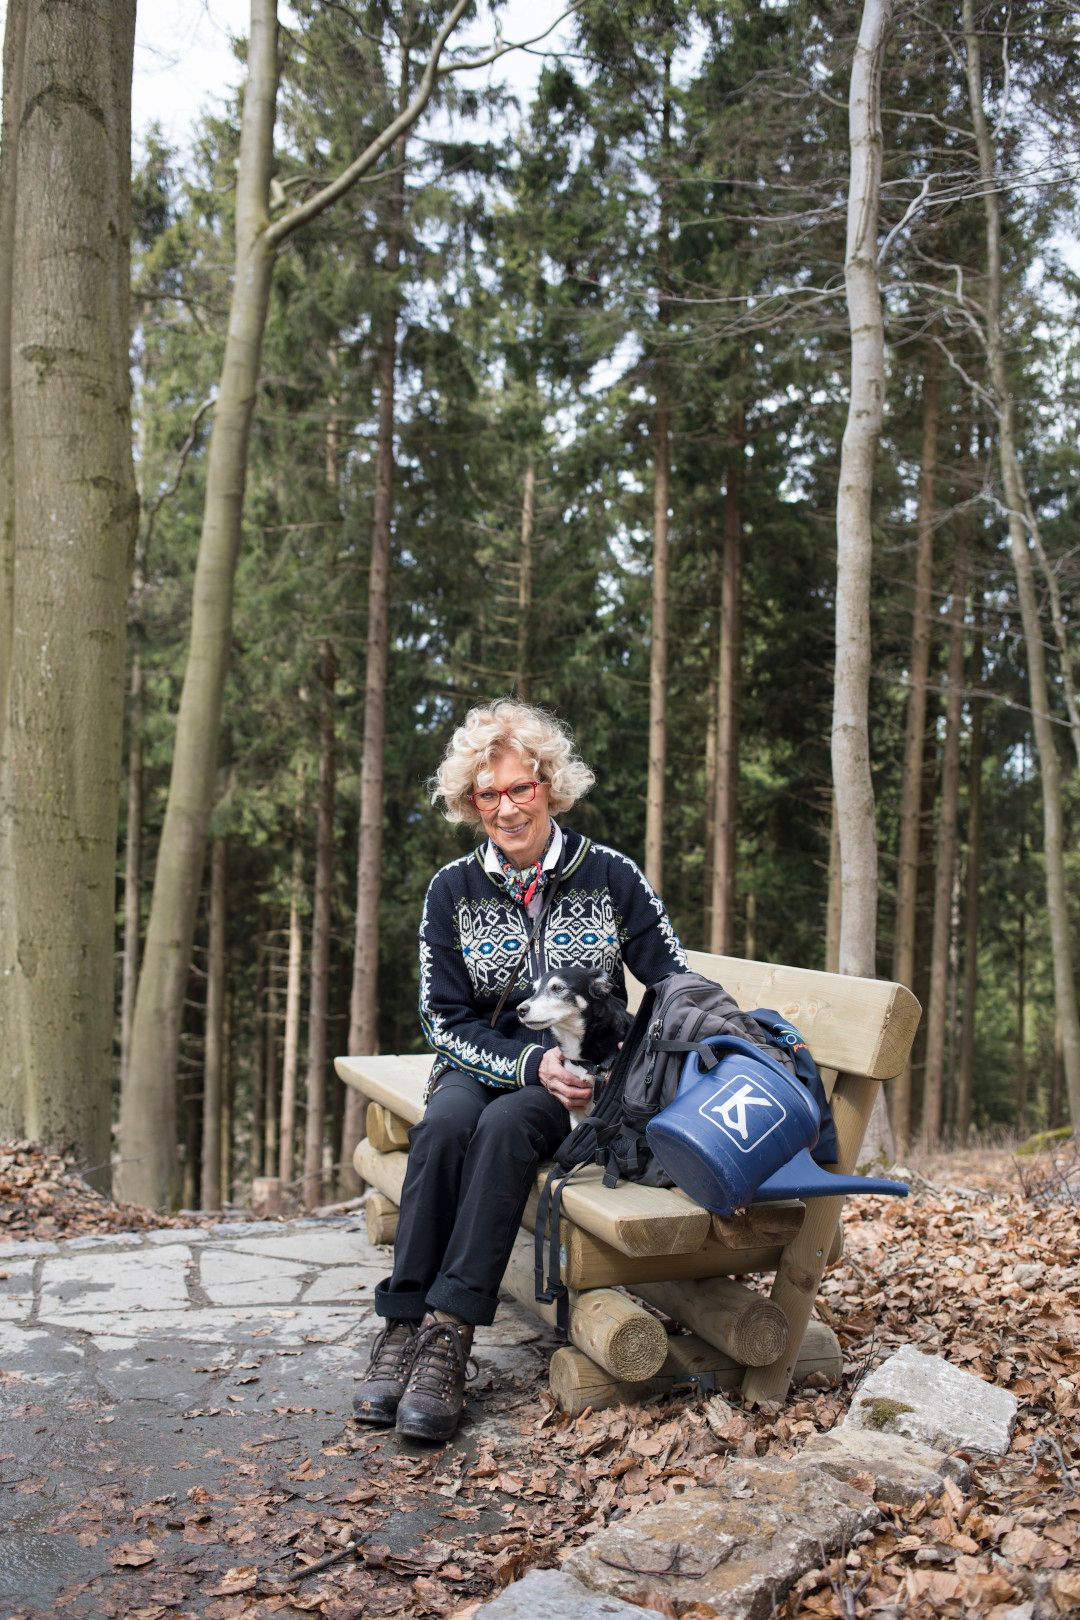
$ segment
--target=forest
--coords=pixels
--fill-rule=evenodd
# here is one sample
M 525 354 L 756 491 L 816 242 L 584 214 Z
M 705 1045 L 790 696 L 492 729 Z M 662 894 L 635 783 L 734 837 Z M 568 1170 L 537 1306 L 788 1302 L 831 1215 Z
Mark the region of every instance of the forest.
M 1080 447 L 1077 12 L 1069 0 L 866 0 L 583 1 L 569 8 L 570 49 L 545 38 L 564 8 L 539 7 L 527 47 L 463 0 L 253 1 L 240 97 L 202 121 L 190 159 L 153 130 L 127 163 L 133 3 L 109 0 L 110 38 L 42 44 L 34 7 L 11 0 L 7 18 L 0 200 L 0 1021 L 0 1133 L 71 1145 L 89 1176 L 141 1202 L 213 1209 L 244 1199 L 254 1175 L 281 1176 L 309 1206 L 357 1191 L 350 1152 L 359 1130 L 331 1064 L 337 1053 L 418 1051 L 416 929 L 431 873 L 475 842 L 432 809 L 427 781 L 469 705 L 514 692 L 565 718 L 598 780 L 572 825 L 640 860 L 688 947 L 900 980 L 925 1010 L 911 1069 L 886 1088 L 896 1150 L 1022 1139 L 1067 1127 L 1080 1106 L 1076 976 L 1080 736 L 1074 624 L 1080 593 Z M 38 129 L 48 49 L 64 52 L 102 113 L 52 136 L 86 172 L 87 204 L 34 205 L 52 160 Z M 852 653 L 863 657 L 864 776 L 848 776 L 837 696 Z M 845 618 L 843 544 L 852 523 L 865 529 L 862 621 Z M 853 135 L 860 27 L 876 25 L 865 141 Z M 857 389 L 868 386 L 881 426 L 862 446 L 863 506 L 853 496 Z M 532 98 L 515 97 L 497 70 L 515 45 L 539 59 Z M 461 44 L 460 26 L 480 15 L 492 45 Z M 72 463 L 59 472 L 49 446 L 72 438 Z M 868 839 L 840 848 L 859 813 Z

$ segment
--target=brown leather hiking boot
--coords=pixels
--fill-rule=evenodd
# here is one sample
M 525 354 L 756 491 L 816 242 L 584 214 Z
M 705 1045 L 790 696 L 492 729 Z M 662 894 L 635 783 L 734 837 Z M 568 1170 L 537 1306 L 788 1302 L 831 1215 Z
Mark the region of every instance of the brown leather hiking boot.
M 394 1424 L 399 1402 L 406 1387 L 416 1342 L 419 1336 L 417 1322 L 390 1319 L 373 1341 L 365 1376 L 353 1395 L 353 1412 L 358 1421 L 372 1424 L 389 1425 Z
M 470 1326 L 428 1317 L 414 1340 L 412 1362 L 406 1389 L 397 1407 L 396 1431 L 400 1434 L 414 1438 L 436 1441 L 449 1439 L 457 1428 L 462 1408 L 465 1383 L 475 1376 L 477 1370 L 468 1357 L 473 1331 Z

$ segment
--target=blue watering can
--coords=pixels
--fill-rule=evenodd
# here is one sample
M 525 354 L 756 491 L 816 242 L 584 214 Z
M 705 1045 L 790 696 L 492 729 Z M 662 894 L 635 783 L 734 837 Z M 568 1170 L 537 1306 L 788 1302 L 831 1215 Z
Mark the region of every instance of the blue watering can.
M 650 1121 L 645 1133 L 653 1154 L 678 1187 L 707 1209 L 724 1216 L 753 1202 L 862 1193 L 907 1196 L 907 1185 L 882 1178 L 840 1175 L 823 1169 L 810 1157 L 821 1127 L 817 1107 L 809 1092 L 760 1046 L 726 1034 L 705 1042 L 718 1048 L 717 1063 L 705 1069 L 700 1052 L 692 1051 L 684 1063 L 676 1099 Z

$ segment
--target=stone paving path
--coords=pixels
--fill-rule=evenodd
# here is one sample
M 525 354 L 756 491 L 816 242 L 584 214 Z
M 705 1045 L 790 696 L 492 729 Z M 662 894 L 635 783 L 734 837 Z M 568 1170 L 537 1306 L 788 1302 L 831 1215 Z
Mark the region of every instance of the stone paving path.
M 212 1490 L 276 1470 L 282 1478 L 314 1454 L 338 1486 L 355 1485 L 361 1460 L 343 1444 L 339 1459 L 319 1455 L 335 1438 L 356 1432 L 347 1421 L 363 1346 L 373 1329 L 372 1286 L 388 1272 L 390 1251 L 369 1246 L 358 1215 L 279 1224 L 235 1223 L 0 1247 L 0 1614 L 49 1614 L 63 1591 L 108 1572 L 116 1542 L 139 1539 L 131 1510 L 158 1500 L 163 1552 L 192 1553 L 188 1495 L 194 1480 Z M 534 1384 L 549 1348 L 534 1318 L 506 1304 L 494 1326 L 477 1334 L 481 1373 L 474 1400 L 487 1428 L 504 1395 Z M 424 1512 L 405 1502 L 383 1504 L 402 1513 L 380 1529 L 380 1540 L 414 1546 L 424 1532 Z M 240 1564 L 242 1548 L 209 1545 L 198 1550 L 205 1568 Z M 455 1449 L 474 1453 L 479 1420 L 465 1423 Z M 93 1598 L 66 1603 L 64 1615 L 96 1615 Z M 384 1444 L 402 1446 L 391 1432 Z

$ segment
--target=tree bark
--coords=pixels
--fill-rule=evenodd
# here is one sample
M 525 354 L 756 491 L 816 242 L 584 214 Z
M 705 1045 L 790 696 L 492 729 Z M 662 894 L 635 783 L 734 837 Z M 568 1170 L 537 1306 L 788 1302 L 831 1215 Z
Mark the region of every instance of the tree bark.
M 928 683 L 932 636 L 932 599 L 940 388 L 940 350 L 932 343 L 926 350 L 922 397 L 923 429 L 917 520 L 912 631 L 902 775 L 892 978 L 914 990 L 923 765 L 928 702 Z M 912 1068 L 910 1059 L 888 1087 L 888 1108 L 899 1151 L 904 1153 L 912 1130 Z
M 327 1050 L 327 1021 L 334 868 L 334 828 L 336 772 L 335 705 L 336 665 L 333 644 L 325 638 L 320 647 L 320 758 L 308 1029 L 308 1064 L 306 1080 L 306 1118 L 303 1196 L 305 1207 L 312 1208 L 321 1201 L 324 1139 Z
M 956 1088 L 957 1094 L 955 1128 L 958 1144 L 964 1146 L 970 1131 L 972 1115 L 975 1033 L 975 1013 L 978 978 L 978 934 L 981 869 L 981 783 L 983 750 L 984 676 L 981 620 L 977 622 L 971 656 L 973 672 L 969 745 L 967 831 L 964 891 L 964 959 L 960 1049 Z
M 225 992 L 226 846 L 223 839 L 214 838 L 211 848 L 210 904 L 204 1063 L 203 1114 L 200 1206 L 208 1211 L 221 1209 L 222 1112 L 224 1052 Z
M 23 82 L 25 67 L 25 43 L 29 0 L 8 0 L 3 55 L 3 106 L 0 127 L 0 743 L 2 747 L 7 718 L 8 692 L 14 625 L 15 532 L 15 472 L 12 409 L 12 321 L 16 235 L 15 220 L 17 189 L 18 133 L 23 111 Z
M 0 722 L 0 1133 L 72 1147 L 98 1186 L 108 1186 L 113 1058 L 115 875 L 125 680 L 126 603 L 137 515 L 131 446 L 129 356 L 130 98 L 134 0 L 99 0 L 97 7 L 9 5 L 0 212 L 0 362 L 10 362 L 0 384 L 0 675 L 4 706 Z
M 926 1057 L 921 1122 L 922 1146 L 927 1153 L 936 1147 L 941 1130 L 948 998 L 950 928 L 956 862 L 960 775 L 960 739 L 962 720 L 967 597 L 970 548 L 970 514 L 962 509 L 955 521 L 955 548 L 949 642 L 945 731 L 935 873 Z
M 252 1182 L 263 1173 L 263 1156 L 267 1095 L 267 1060 L 268 1024 L 265 1010 L 268 972 L 268 956 L 266 931 L 260 918 L 256 942 L 256 963 L 254 1009 L 253 1052 L 251 1071 L 250 1136 L 248 1159 L 248 1179 Z
M 881 161 L 880 78 L 889 0 L 865 0 L 852 70 L 849 111 L 851 166 L 848 204 L 845 273 L 852 351 L 849 411 L 842 445 L 837 514 L 836 662 L 832 739 L 832 755 L 841 856 L 841 917 L 839 967 L 842 973 L 874 976 L 876 966 L 877 851 L 869 752 L 868 709 L 870 654 L 871 518 L 875 460 L 884 404 L 884 334 L 876 260 Z
M 530 703 L 532 698 L 532 620 L 534 609 L 534 569 L 533 538 L 535 522 L 535 493 L 536 477 L 534 460 L 531 453 L 527 460 L 523 480 L 522 507 L 520 534 L 517 639 L 517 668 L 515 680 L 516 690 L 521 702 Z
M 839 972 L 840 925 L 841 909 L 841 869 L 838 820 L 835 793 L 831 801 L 830 824 L 830 846 L 827 891 L 825 940 L 825 969 L 829 972 Z
M 272 955 L 268 967 L 265 1019 L 265 1123 L 261 1174 L 266 1177 L 279 1178 L 279 1101 L 277 1055 L 278 992 Z
M 378 1050 L 378 973 L 386 719 L 389 666 L 389 622 L 392 524 L 393 514 L 395 391 L 399 298 L 395 280 L 391 279 L 378 348 L 379 401 L 371 559 L 369 569 L 367 643 L 361 772 L 355 941 L 348 1052 L 370 1055 Z M 400 268 L 405 216 L 404 170 L 407 138 L 403 132 L 394 151 L 395 171 L 390 194 L 387 222 L 385 267 L 388 278 L 395 278 Z M 354 1151 L 364 1132 L 364 1103 L 354 1088 L 348 1088 L 343 1129 L 341 1184 L 346 1197 L 357 1194 L 360 1184 L 352 1164 Z M 409 92 L 408 52 L 402 48 L 399 97 L 404 104 Z
M 1006 371 L 1001 322 L 1002 277 L 1000 208 L 994 155 L 983 104 L 980 42 L 975 28 L 973 0 L 962 0 L 969 99 L 979 161 L 986 228 L 986 347 L 997 418 L 999 456 L 1008 522 L 1008 531 L 1025 641 L 1034 732 L 1042 782 L 1043 850 L 1054 981 L 1056 1013 L 1061 1022 L 1064 1072 L 1073 1125 L 1080 1123 L 1080 1016 L 1072 961 L 1064 851 L 1065 835 L 1059 758 L 1052 724 L 1045 655 L 1038 613 L 1034 576 L 1024 519 L 1024 499 L 1013 433 L 1012 401 Z
M 294 819 L 294 838 L 290 892 L 289 933 L 280 1120 L 279 1177 L 284 1184 L 292 1183 L 295 1160 L 295 1120 L 301 1002 L 301 973 L 302 937 L 300 910 L 303 888 L 303 772 L 298 772 L 298 796 Z
M 721 629 L 717 689 L 716 802 L 713 825 L 714 837 L 710 941 L 709 950 L 719 954 L 731 954 L 734 937 L 735 865 L 739 771 L 738 754 L 741 641 L 742 516 L 741 511 L 742 461 L 745 437 L 742 403 L 735 405 L 730 419 L 731 455 L 726 480 L 721 595 Z
M 670 58 L 665 57 L 660 160 L 658 243 L 658 354 L 656 360 L 654 450 L 653 549 L 650 642 L 648 744 L 644 873 L 655 889 L 662 888 L 667 726 L 670 466 L 670 414 L 665 335 L 670 322 L 670 223 L 666 176 L 670 147 L 671 100 L 670 93 Z

